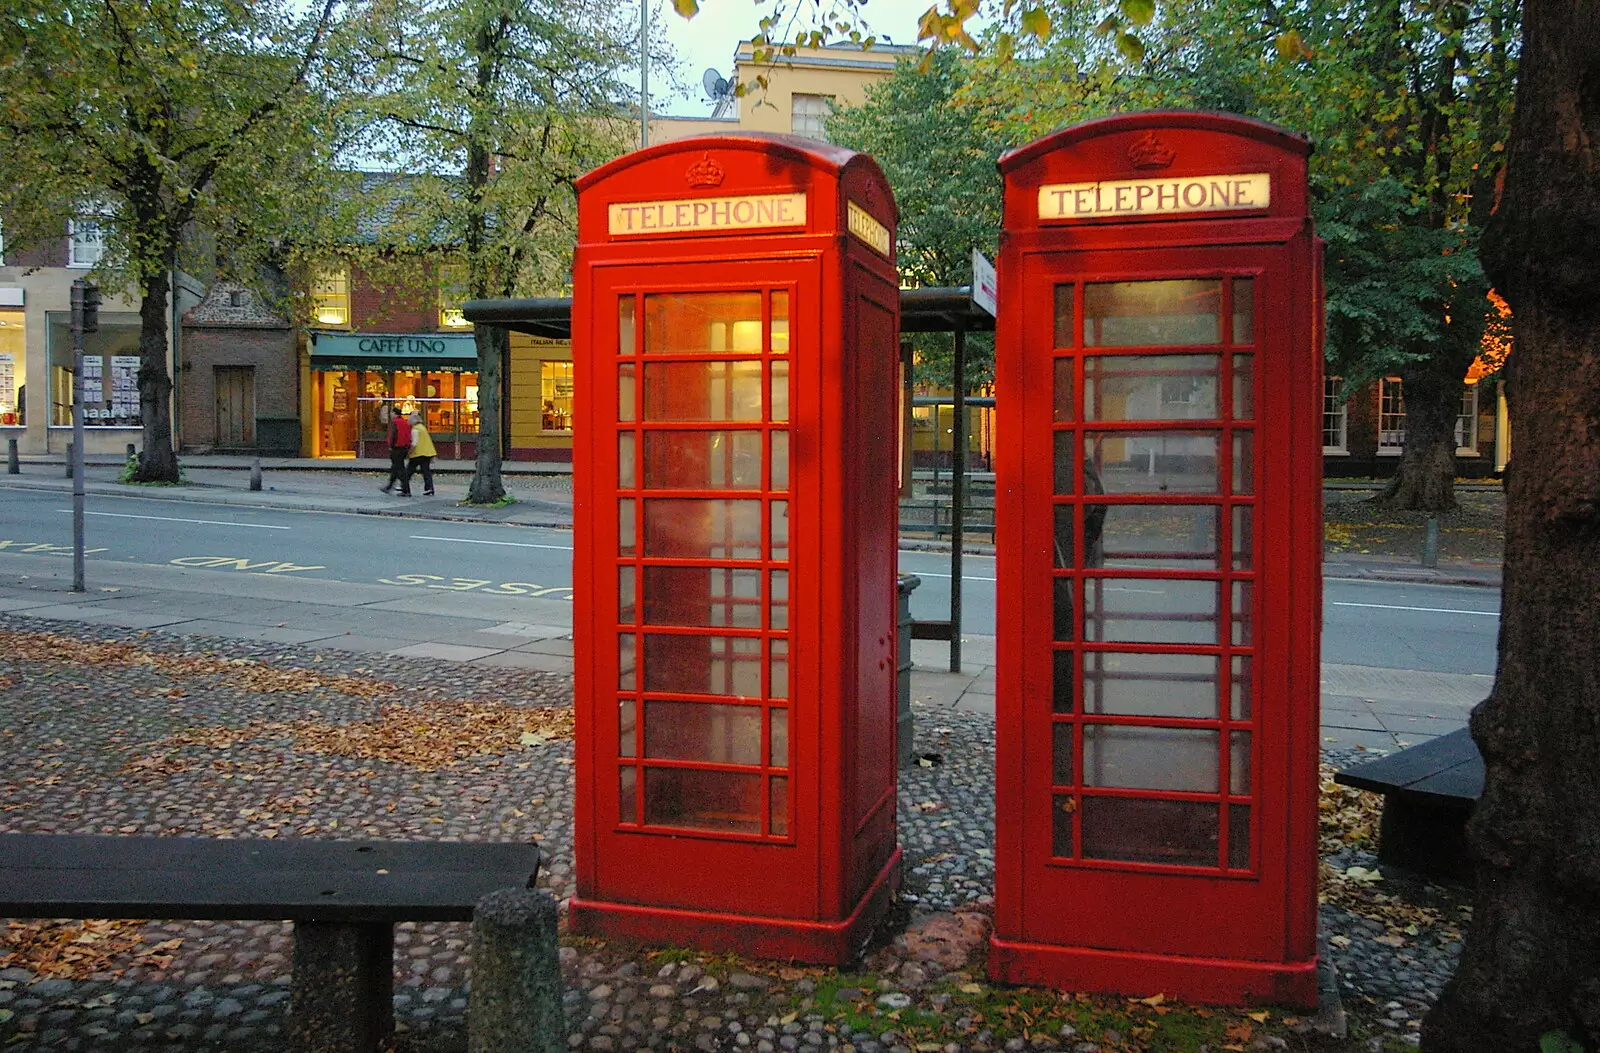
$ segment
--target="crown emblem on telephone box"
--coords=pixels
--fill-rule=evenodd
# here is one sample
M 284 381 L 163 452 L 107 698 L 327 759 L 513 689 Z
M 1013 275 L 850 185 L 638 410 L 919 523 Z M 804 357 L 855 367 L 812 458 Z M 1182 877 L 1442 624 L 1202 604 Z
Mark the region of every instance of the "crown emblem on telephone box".
M 1148 132 L 1145 136 L 1133 143 L 1128 150 L 1129 161 L 1134 168 L 1139 169 L 1166 168 L 1172 164 L 1176 156 L 1174 151 L 1169 148 L 1152 132 Z
M 708 151 L 700 161 L 696 162 L 687 169 L 686 176 L 689 187 L 719 187 L 725 178 L 725 170 L 709 157 Z

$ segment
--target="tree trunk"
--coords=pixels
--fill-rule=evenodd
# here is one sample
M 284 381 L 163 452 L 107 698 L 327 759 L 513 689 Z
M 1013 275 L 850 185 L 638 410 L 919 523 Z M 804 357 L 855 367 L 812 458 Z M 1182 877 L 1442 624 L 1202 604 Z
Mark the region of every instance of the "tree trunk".
M 1600 755 L 1600 311 L 1593 293 L 1600 282 L 1600 159 L 1600 7 L 1591 0 L 1525 0 L 1522 57 L 1504 195 L 1485 237 L 1483 255 L 1491 277 L 1512 308 L 1515 346 L 1508 368 L 1508 393 L 1517 452 L 1507 474 L 1506 559 L 1498 672 L 1494 693 L 1473 712 L 1472 733 L 1485 760 L 1486 782 L 1468 831 L 1479 863 L 1474 915 L 1457 973 L 1424 1024 L 1423 1046 L 1433 1053 L 1539 1050 L 1542 1036 L 1560 1032 L 1590 1051 L 1600 1048 Z
M 1456 448 L 1455 428 L 1461 404 L 1463 367 L 1457 368 L 1455 356 L 1440 352 L 1435 358 L 1420 362 L 1402 374 L 1406 432 L 1405 443 L 1395 476 L 1374 502 L 1395 508 L 1433 512 L 1452 511 L 1456 506 L 1454 487 Z
M 143 443 L 134 482 L 179 482 L 179 467 L 172 440 L 171 395 L 174 386 L 168 369 L 168 321 L 171 268 L 162 267 L 145 274 L 140 283 L 140 364 L 138 380 L 143 428 Z
M 475 330 L 479 375 L 479 415 L 480 423 L 474 474 L 466 501 L 473 504 L 491 504 L 506 497 L 502 479 L 502 415 L 501 410 L 503 365 L 509 348 L 509 333 L 503 327 L 480 325 Z

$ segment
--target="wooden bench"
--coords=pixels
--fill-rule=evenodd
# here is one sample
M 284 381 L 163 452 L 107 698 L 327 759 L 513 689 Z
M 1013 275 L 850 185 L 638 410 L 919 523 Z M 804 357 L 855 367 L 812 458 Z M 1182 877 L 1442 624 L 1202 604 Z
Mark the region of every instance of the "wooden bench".
M 393 1029 L 393 924 L 402 921 L 471 921 L 476 902 L 497 888 L 533 886 L 539 864 L 539 849 L 532 844 L 180 838 L 0 834 L 0 918 L 286 920 L 294 922 L 289 1048 L 298 1053 L 375 1053 Z
M 1464 728 L 1379 759 L 1342 770 L 1334 776 L 1337 783 L 1385 795 L 1380 827 L 1379 860 L 1431 877 L 1471 882 L 1473 869 L 1466 842 L 1465 825 L 1483 788 L 1484 770 L 1482 759 L 1468 729 Z

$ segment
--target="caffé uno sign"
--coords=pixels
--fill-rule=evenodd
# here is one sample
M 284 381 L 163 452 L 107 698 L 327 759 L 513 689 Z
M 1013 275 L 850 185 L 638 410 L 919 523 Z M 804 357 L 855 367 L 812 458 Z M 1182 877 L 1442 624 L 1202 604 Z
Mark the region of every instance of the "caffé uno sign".
M 1208 212 L 1259 210 L 1269 207 L 1271 198 L 1271 181 L 1268 173 L 1210 175 L 1044 185 L 1039 188 L 1039 220 L 1066 220 Z
M 476 356 L 475 338 L 470 334 L 343 334 L 318 332 L 313 335 L 312 356 L 369 359 L 442 359 L 471 358 Z

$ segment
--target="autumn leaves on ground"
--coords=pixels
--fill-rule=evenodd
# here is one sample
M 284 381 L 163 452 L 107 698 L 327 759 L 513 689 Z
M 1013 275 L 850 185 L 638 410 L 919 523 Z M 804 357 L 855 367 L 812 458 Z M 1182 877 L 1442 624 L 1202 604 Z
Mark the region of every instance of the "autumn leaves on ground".
M 550 891 L 566 895 L 571 883 L 571 682 L 553 675 L 442 667 L 263 646 L 84 630 L 81 637 L 0 625 L 0 831 L 240 837 L 535 840 L 546 850 Z M 1177 1004 L 1160 992 L 1120 999 L 991 986 L 983 976 L 981 956 L 945 973 L 901 1006 L 883 1004 L 878 981 L 891 960 L 869 956 L 856 971 L 797 969 L 685 951 L 643 950 L 572 940 L 582 956 L 655 969 L 664 961 L 693 962 L 708 977 L 744 971 L 770 978 L 774 1019 L 819 1013 L 832 1026 L 892 1032 L 916 1051 L 967 1048 L 985 1031 L 997 1045 L 1018 1039 L 1039 1048 L 1118 1050 L 1365 1050 L 1400 1040 L 1360 1026 L 1349 1040 L 1321 1036 L 1300 1013 L 1214 1010 Z M 281 927 L 207 923 L 14 920 L 0 927 L 0 968 L 34 980 L 0 979 L 0 990 L 21 993 L 44 978 L 183 984 L 271 982 L 286 973 Z M 1465 917 L 1458 892 L 1405 883 L 1362 867 L 1323 865 L 1324 902 L 1383 927 L 1378 941 L 1400 953 L 1418 936 L 1455 940 Z M 1324 856 L 1374 842 L 1378 799 L 1334 784 L 1324 768 L 1321 835 Z M 458 931 L 421 925 L 400 938 L 441 947 L 427 967 L 459 984 L 466 965 Z M 9 1009 L 0 1008 L 0 1043 L 23 1039 Z

